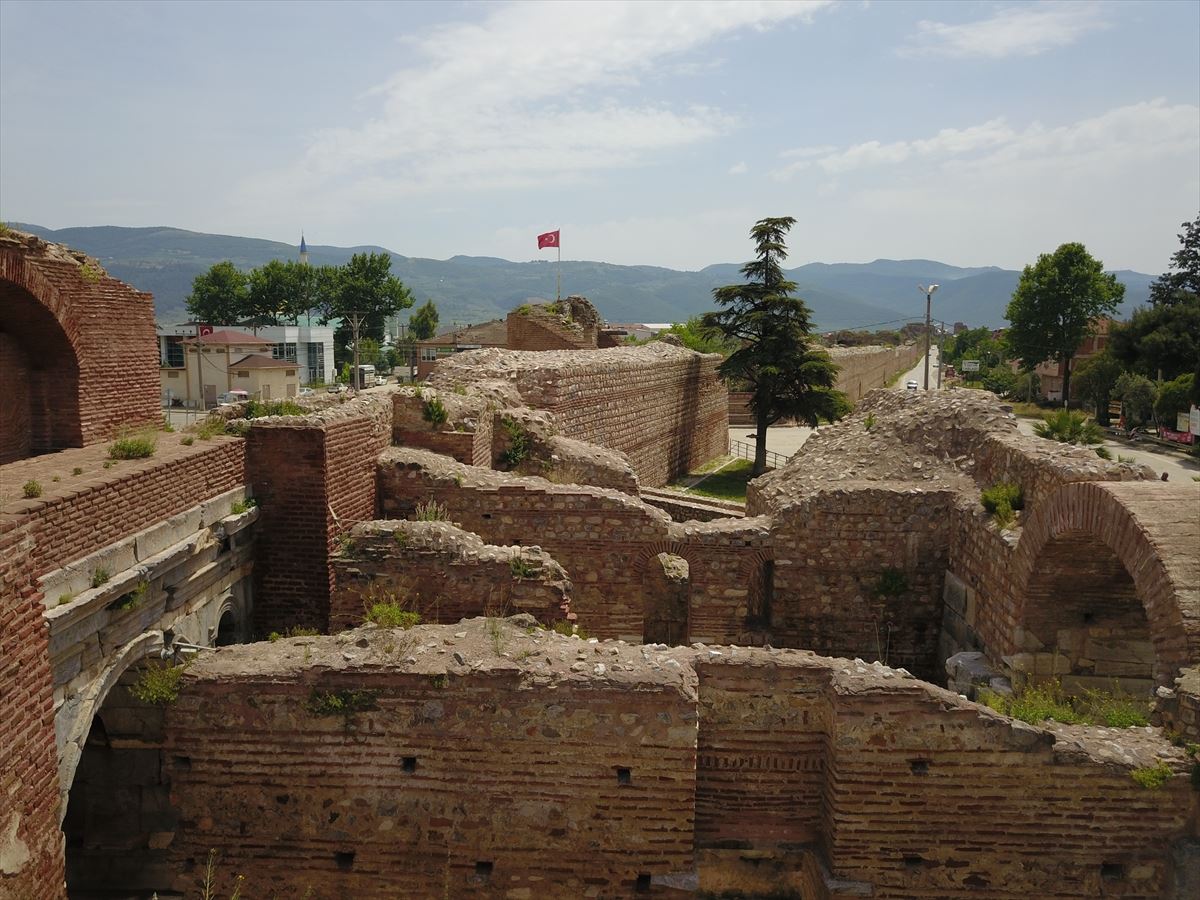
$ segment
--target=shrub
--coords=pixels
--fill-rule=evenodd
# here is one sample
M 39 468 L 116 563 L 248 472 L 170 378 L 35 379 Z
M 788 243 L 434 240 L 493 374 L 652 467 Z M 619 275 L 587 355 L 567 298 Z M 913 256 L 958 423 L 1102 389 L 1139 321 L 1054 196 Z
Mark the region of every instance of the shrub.
M 520 579 L 528 579 L 533 578 L 541 574 L 541 567 L 536 563 L 518 555 L 511 558 L 510 563 L 510 568 L 514 577 Z
M 175 666 L 163 663 L 150 662 L 139 674 L 136 680 L 129 688 L 130 694 L 142 703 L 165 705 L 175 702 L 179 697 L 180 682 L 185 666 Z
M 1110 692 L 1097 689 L 1087 689 L 1080 695 L 1068 695 L 1058 680 L 1052 680 L 1038 685 L 1027 685 L 1007 697 L 989 692 L 981 692 L 981 702 L 1004 714 L 1034 724 L 1050 719 L 1066 724 L 1080 724 L 1101 725 L 1118 728 L 1141 727 L 1149 724 L 1147 705 L 1117 690 Z
M 1133 780 L 1144 788 L 1154 790 L 1161 789 L 1174 773 L 1167 764 L 1160 764 L 1150 767 L 1144 767 L 1132 770 L 1130 774 Z
M 865 430 L 870 431 L 876 423 L 876 418 L 874 413 L 869 413 L 864 420 L 864 424 Z
M 201 440 L 208 440 L 226 432 L 226 423 L 224 419 L 218 416 L 210 415 L 202 422 L 195 426 L 195 436 Z
M 239 515 L 256 506 L 257 504 L 255 498 L 247 498 L 244 500 L 238 500 L 233 502 L 231 506 L 231 515 Z
M 247 401 L 244 418 L 249 419 L 271 416 L 298 416 L 307 414 L 308 410 L 294 401 L 289 399 L 269 401 L 253 400 Z
M 446 521 L 449 517 L 448 508 L 431 497 L 425 501 L 418 502 L 415 507 L 413 517 L 415 521 Z
M 123 460 L 147 458 L 154 454 L 156 447 L 157 439 L 154 433 L 149 431 L 138 434 L 131 434 L 120 437 L 109 447 L 108 453 L 110 460 Z
M 1019 485 L 1011 483 L 1000 482 L 981 492 L 981 501 L 985 509 L 990 513 L 995 513 L 1001 504 L 1006 504 L 1013 510 L 1023 509 L 1023 493 Z
M 448 413 L 440 399 L 436 395 L 426 400 L 423 406 L 423 418 L 430 423 L 432 428 L 436 429 L 445 423 L 448 418 Z
M 91 584 L 91 588 L 97 588 L 107 583 L 110 579 L 110 574 L 106 568 L 101 567 L 95 570 L 92 575 Z
M 22 489 L 24 497 L 28 499 L 34 499 L 39 497 L 43 494 L 43 489 L 40 483 L 35 480 L 29 480 L 24 484 Z
M 500 423 L 508 439 L 508 447 L 501 455 L 501 462 L 507 470 L 511 470 L 517 467 L 529 457 L 532 449 L 532 439 L 529 433 L 522 424 L 509 417 L 504 417 Z
M 89 261 L 83 263 L 80 268 L 80 276 L 85 281 L 93 284 L 98 283 L 101 277 L 101 271 Z
M 348 718 L 357 712 L 378 709 L 377 699 L 380 691 L 372 690 L 353 690 L 323 691 L 313 688 L 306 703 L 306 709 L 311 715 L 320 717 L 325 716 L 342 715 Z
M 1045 414 L 1043 422 L 1034 425 L 1035 434 L 1041 437 L 1074 445 L 1092 445 L 1101 443 L 1104 435 L 1097 423 L 1084 413 L 1074 410 L 1062 409 L 1053 413 Z
M 397 602 L 377 602 L 372 604 L 366 614 L 364 621 L 373 623 L 381 627 L 408 629 L 420 623 L 421 617 L 417 612 L 406 610 Z
M 133 590 L 123 594 L 107 607 L 109 610 L 118 611 L 123 611 L 133 609 L 140 605 L 145 599 L 148 594 L 149 584 L 147 581 L 139 581 Z
M 72 475 L 77 476 L 83 474 L 83 469 L 80 467 L 74 467 L 72 471 Z
M 168 420 L 164 420 L 161 430 L 165 433 L 174 433 L 175 429 L 172 423 Z
M 181 444 L 185 446 L 189 446 L 193 445 L 194 441 L 194 437 L 189 435 L 181 438 Z

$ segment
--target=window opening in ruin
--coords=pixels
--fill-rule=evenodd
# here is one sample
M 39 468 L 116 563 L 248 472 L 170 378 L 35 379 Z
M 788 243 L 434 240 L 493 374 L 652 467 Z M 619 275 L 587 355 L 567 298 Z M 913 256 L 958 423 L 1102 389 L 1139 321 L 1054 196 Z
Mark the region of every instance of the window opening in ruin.
M 663 552 L 650 560 L 643 575 L 643 642 L 648 643 L 658 643 L 674 646 L 686 643 L 688 632 L 691 585 L 689 561 L 680 556 Z
M 635 887 L 635 891 L 640 892 L 649 892 L 651 888 L 651 875 L 648 873 L 639 873 L 636 878 Z
M 910 760 L 910 768 L 913 775 L 926 775 L 929 773 L 930 765 L 930 761 L 923 759 Z
M 477 861 L 475 864 L 475 876 L 484 881 L 488 881 L 493 873 L 494 865 L 493 861 Z
M 220 647 L 233 645 L 239 643 L 238 628 L 236 618 L 232 610 L 226 610 L 222 615 L 219 622 L 215 645 Z
M 336 851 L 334 854 L 335 862 L 338 869 L 342 871 L 348 871 L 353 868 L 356 852 L 354 851 Z
M 616 771 L 617 775 L 617 780 L 619 785 L 631 785 L 631 769 L 622 767 L 618 767 Z
M 748 610 L 746 622 L 748 627 L 759 630 L 770 629 L 773 614 L 775 565 L 773 560 L 766 560 L 754 571 L 749 588 Z
M 402 768 L 403 772 L 411 774 L 411 773 L 415 773 L 417 766 L 417 760 L 415 756 L 403 757 Z
M 1118 863 L 1103 863 L 1101 867 L 1101 876 L 1102 880 L 1111 881 L 1121 880 L 1125 878 L 1126 873 L 1124 864 Z
M 917 868 L 922 864 L 923 858 L 918 855 L 907 855 L 903 857 L 903 864 L 908 868 Z

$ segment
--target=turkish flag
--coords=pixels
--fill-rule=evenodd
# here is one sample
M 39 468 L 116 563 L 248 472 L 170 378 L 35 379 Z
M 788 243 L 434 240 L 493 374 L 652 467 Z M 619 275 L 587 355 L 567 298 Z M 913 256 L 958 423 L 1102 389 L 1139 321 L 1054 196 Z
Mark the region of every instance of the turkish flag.
M 538 250 L 550 247 L 560 247 L 560 231 L 557 230 L 538 235 Z
M 210 325 L 202 325 L 204 324 L 198 326 L 198 335 L 202 337 L 214 334 L 214 328 Z

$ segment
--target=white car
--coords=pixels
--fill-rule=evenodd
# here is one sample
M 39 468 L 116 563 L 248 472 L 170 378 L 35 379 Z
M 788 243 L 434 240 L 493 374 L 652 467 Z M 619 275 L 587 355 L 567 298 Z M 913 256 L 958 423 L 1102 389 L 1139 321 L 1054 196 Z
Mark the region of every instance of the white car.
M 217 400 L 218 405 L 222 406 L 235 404 L 248 401 L 250 396 L 246 390 L 233 390 L 218 395 Z
M 919 386 L 917 381 L 913 380 L 906 381 L 906 390 L 911 391 L 917 391 Z

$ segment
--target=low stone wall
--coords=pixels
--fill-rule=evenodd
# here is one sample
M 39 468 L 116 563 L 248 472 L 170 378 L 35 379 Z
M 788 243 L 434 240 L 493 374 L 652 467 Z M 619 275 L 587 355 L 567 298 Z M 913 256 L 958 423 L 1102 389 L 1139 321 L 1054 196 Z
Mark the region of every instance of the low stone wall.
M 1200 852 L 1189 822 L 1197 811 L 1185 753 L 1151 730 L 1027 726 L 891 669 L 802 652 L 722 647 L 671 650 L 579 641 L 530 628 L 525 618 L 493 628 L 478 618 L 452 627 L 421 626 L 404 632 L 404 656 L 390 648 L 398 636 L 387 629 L 362 629 L 334 637 L 301 638 L 210 653 L 186 672 L 180 700 L 168 710 L 166 764 L 181 825 L 170 850 L 181 891 L 195 891 L 209 846 L 223 847 L 219 891 L 240 873 L 248 895 L 274 890 L 317 898 L 480 893 L 491 896 L 624 896 L 639 891 L 664 894 L 681 884 L 705 893 L 903 898 L 983 894 L 999 898 L 1193 895 Z M 1139 786 L 1130 772 L 1151 767 L 1166 769 L 1160 789 Z
M 516 387 L 525 406 L 552 412 L 562 435 L 624 452 L 641 483 L 655 488 L 727 451 L 727 392 L 715 374 L 720 357 L 700 354 L 658 342 L 643 347 L 551 352 L 527 352 L 486 349 L 459 354 L 440 363 L 429 384 L 445 390 L 482 381 L 507 381 Z
M 334 584 L 331 600 L 330 627 L 334 632 L 359 626 L 374 603 L 394 603 L 421 616 L 423 622 L 448 623 L 483 615 L 497 618 L 525 612 L 547 627 L 568 618 L 570 584 L 561 567 L 546 553 L 537 548 L 488 546 L 477 536 L 445 522 L 376 521 L 355 526 L 331 561 Z

